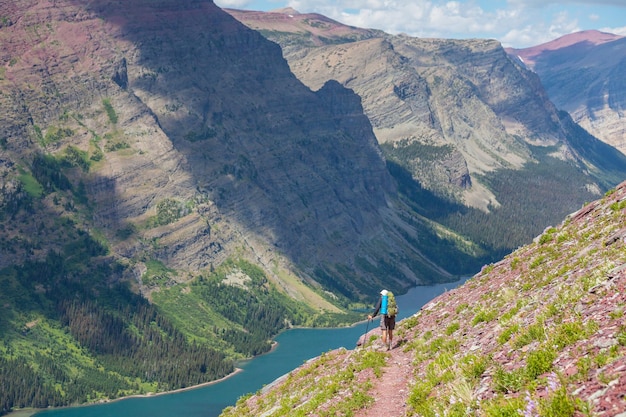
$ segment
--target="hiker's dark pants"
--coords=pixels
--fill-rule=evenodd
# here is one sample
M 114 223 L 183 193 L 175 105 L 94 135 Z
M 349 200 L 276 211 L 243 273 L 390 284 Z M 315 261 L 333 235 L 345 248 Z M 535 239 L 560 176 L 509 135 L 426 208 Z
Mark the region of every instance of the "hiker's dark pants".
M 382 315 L 381 318 L 381 322 L 380 326 L 382 330 L 394 330 L 395 328 L 395 321 L 396 317 L 395 315 L 390 317 L 386 316 L 387 315 Z

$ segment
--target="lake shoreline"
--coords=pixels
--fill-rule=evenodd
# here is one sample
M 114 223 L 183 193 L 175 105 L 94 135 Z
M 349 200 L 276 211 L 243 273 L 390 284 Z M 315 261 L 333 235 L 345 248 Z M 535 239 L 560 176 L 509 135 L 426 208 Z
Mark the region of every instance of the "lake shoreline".
M 147 398 L 171 394 L 202 388 L 208 386 L 222 382 L 234 376 L 243 371 L 243 369 L 236 367 L 233 372 L 219 379 L 188 387 L 165 391 L 145 394 L 134 394 L 112 399 L 105 399 L 87 403 L 72 405 L 58 407 L 38 408 L 27 408 L 11 411 L 5 416 L 10 417 L 29 417 L 43 411 L 70 408 L 77 408 L 116 402 L 134 398 Z M 272 350 L 275 347 L 273 343 Z
M 242 372 L 244 368 L 235 367 L 234 371 L 219 379 L 188 387 L 165 391 L 143 394 L 134 394 L 111 399 L 104 399 L 92 402 L 57 407 L 39 408 L 26 408 L 11 411 L 4 416 L 11 417 L 30 417 L 38 413 L 49 410 L 53 410 L 69 408 L 77 408 L 117 402 L 134 398 L 147 398 L 171 394 L 198 389 L 222 382 Z M 278 342 L 273 339 L 270 350 L 259 355 L 254 356 L 250 358 L 239 361 L 239 363 L 244 363 L 252 360 L 256 358 L 273 352 L 278 347 Z

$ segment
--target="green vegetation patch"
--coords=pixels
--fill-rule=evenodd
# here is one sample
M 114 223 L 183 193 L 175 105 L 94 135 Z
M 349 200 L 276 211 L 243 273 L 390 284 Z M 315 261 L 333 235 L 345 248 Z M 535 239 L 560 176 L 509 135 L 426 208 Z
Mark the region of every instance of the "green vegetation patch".
M 22 170 L 19 176 L 20 183 L 21 182 L 24 189 L 30 196 L 36 199 L 41 197 L 44 192 L 44 188 L 37 180 L 33 175 Z
M 63 191 L 72 189 L 72 185 L 67 177 L 63 172 L 62 165 L 54 156 L 45 154 L 38 154 L 33 159 L 31 170 L 32 176 L 36 179 L 38 183 L 42 185 L 46 193 L 52 192 L 58 190 Z
M 358 383 L 358 373 L 371 369 L 377 379 L 381 374 L 382 367 L 386 364 L 388 356 L 386 353 L 367 350 L 359 350 L 352 353 L 350 362 L 347 366 L 341 362 L 346 350 L 324 354 L 302 367 L 289 374 L 284 382 L 271 391 L 267 397 L 259 400 L 254 407 L 245 404 L 248 397 L 242 397 L 237 403 L 237 407 L 230 407 L 224 410 L 221 416 L 226 417 L 235 416 L 239 417 L 264 415 L 268 417 L 307 416 L 313 414 L 321 416 L 356 416 L 358 412 L 373 402 L 373 398 L 368 393 L 377 381 L 368 378 Z M 320 407 L 332 398 L 339 399 L 328 407 Z M 327 369 L 334 369 L 328 374 Z
M 166 267 L 161 261 L 150 259 L 145 262 L 146 271 L 141 278 L 144 285 L 149 286 L 165 286 L 172 282 L 172 276 L 178 275 L 175 270 Z
M 0 301 L 3 309 L 0 320 L 0 384 L 8 389 L 0 390 L 0 403 L 15 407 L 38 407 L 59 406 L 192 386 L 222 377 L 233 371 L 233 362 L 216 349 L 187 338 L 153 305 L 140 296 L 131 292 L 119 278 L 124 275 L 124 267 L 113 263 L 103 263 L 101 256 L 108 253 L 106 242 L 95 230 L 91 234 L 79 229 L 68 217 L 58 217 L 55 226 L 55 233 L 62 234 L 65 245 L 60 253 L 52 251 L 41 261 L 30 261 L 0 271 Z M 48 168 L 54 167 L 55 160 L 42 157 L 38 163 Z M 161 263 L 149 266 L 151 272 L 164 270 Z
M 125 136 L 120 131 L 114 130 L 116 131 L 109 132 L 104 134 L 104 139 L 107 141 L 104 147 L 106 152 L 114 152 L 126 149 L 130 149 L 130 146 L 126 140 Z
M 109 98 L 105 98 L 102 102 L 104 108 L 109 120 L 112 124 L 117 124 L 118 120 L 118 117 L 111 103 Z
M 151 217 L 146 223 L 146 227 L 149 228 L 168 225 L 177 221 L 183 217 L 191 213 L 195 206 L 195 202 L 189 202 L 167 197 L 166 199 L 159 201 L 156 206 L 156 215 Z
M 67 165 L 71 167 L 76 167 L 80 168 L 83 172 L 88 172 L 90 167 L 90 162 L 88 152 L 79 149 L 75 147 L 70 145 L 65 149 L 63 158 L 63 162 Z
M 46 130 L 46 134 L 43 138 L 42 146 L 46 146 L 50 144 L 56 143 L 60 141 L 65 138 L 70 137 L 74 135 L 74 131 L 67 127 L 63 127 L 51 126 Z

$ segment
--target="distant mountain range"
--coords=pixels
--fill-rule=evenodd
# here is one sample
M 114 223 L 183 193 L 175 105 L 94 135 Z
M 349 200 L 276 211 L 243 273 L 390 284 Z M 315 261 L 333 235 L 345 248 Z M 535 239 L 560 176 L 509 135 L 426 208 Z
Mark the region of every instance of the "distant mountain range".
M 521 49 L 507 49 L 508 53 L 518 58 L 529 68 L 538 74 L 550 98 L 558 108 L 568 111 L 574 120 L 592 134 L 607 143 L 626 153 L 626 124 L 624 120 L 626 108 L 626 37 L 590 30 L 567 35 L 547 43 L 533 47 Z

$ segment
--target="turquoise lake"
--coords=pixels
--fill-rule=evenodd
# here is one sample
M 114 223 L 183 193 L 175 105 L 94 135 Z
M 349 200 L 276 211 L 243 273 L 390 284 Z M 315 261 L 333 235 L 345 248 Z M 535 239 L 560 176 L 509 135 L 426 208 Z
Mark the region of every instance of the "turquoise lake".
M 132 397 L 102 404 L 46 410 L 34 414 L 40 417 L 171 417 L 175 416 L 188 417 L 217 417 L 225 407 L 234 405 L 239 397 L 249 393 L 253 393 L 312 358 L 330 350 L 342 347 L 349 349 L 355 348 L 357 340 L 368 328 L 378 327 L 378 318 L 369 323 L 364 322 L 348 328 L 326 329 L 294 329 L 283 332 L 275 340 L 279 343 L 273 351 L 238 365 L 242 371 L 220 382 L 183 391 L 147 397 Z M 459 282 L 412 288 L 407 294 L 396 297 L 399 308 L 399 319 L 411 316 L 432 299 L 446 291 L 455 288 L 466 280 L 462 278 Z

